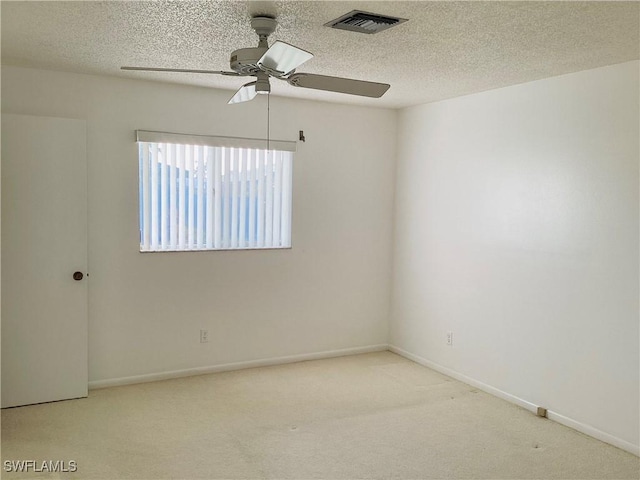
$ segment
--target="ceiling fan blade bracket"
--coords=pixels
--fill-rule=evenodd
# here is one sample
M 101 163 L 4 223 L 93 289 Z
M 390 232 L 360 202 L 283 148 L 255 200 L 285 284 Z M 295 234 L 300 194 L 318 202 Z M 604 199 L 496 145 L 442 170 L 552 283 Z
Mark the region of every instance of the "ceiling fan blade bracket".
M 257 63 L 258 67 L 264 72 L 270 76 L 276 77 L 277 78 L 281 78 L 293 73 L 293 71 L 289 72 L 283 72 L 279 70 L 271 68 L 265 65 L 260 62 Z
M 277 77 L 287 76 L 291 74 L 301 65 L 314 57 L 311 53 L 282 41 L 276 41 L 262 56 L 257 63 L 259 68 L 270 75 Z

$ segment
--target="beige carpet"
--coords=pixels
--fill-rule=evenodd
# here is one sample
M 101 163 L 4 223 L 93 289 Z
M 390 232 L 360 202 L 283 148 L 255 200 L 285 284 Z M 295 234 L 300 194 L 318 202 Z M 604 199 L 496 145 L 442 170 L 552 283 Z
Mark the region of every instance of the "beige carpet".
M 206 479 L 231 478 L 314 479 L 496 479 L 500 478 L 579 479 L 640 479 L 640 458 L 593 439 L 388 352 L 375 353 L 90 391 L 90 398 L 2 410 L 2 460 L 76 460 L 78 467 L 77 473 L 49 474 L 25 474 L 3 473 L 2 478 Z

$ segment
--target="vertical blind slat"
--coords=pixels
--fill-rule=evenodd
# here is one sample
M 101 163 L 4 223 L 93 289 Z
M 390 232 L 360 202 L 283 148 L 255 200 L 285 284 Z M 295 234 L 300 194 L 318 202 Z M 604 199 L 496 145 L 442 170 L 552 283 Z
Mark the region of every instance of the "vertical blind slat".
M 177 220 L 176 175 L 177 168 L 176 153 L 176 144 L 172 144 L 168 145 L 169 153 L 168 159 L 169 177 L 169 244 L 170 248 L 175 249 L 177 246 Z
M 153 143 L 152 146 L 152 155 L 150 160 L 151 180 L 151 217 L 150 238 L 151 249 L 155 251 L 158 247 L 158 234 L 159 230 L 158 223 L 159 218 L 158 191 L 159 182 L 158 177 L 159 172 L 158 171 L 158 144 Z
M 178 183 L 178 209 L 177 213 L 178 233 L 178 248 L 185 248 L 186 246 L 185 242 L 186 238 L 186 220 L 185 216 L 186 192 L 185 183 L 186 178 L 185 157 L 185 145 L 178 145 L 178 155 L 177 164 L 179 180 Z
M 282 189 L 282 159 L 281 152 L 277 151 L 274 154 L 275 167 L 274 165 L 274 189 L 273 212 L 273 246 L 280 246 L 281 238 L 281 211 Z
M 143 230 L 141 237 L 143 250 L 147 250 L 151 247 L 150 243 L 151 223 L 151 201 L 149 188 L 150 184 L 149 176 L 151 163 L 149 153 L 149 144 L 145 143 L 141 143 L 140 147 L 142 168 L 142 186 L 141 184 L 142 202 L 141 212 L 142 214 L 142 222 L 141 222 Z
M 291 217 L 292 213 L 291 209 L 292 181 L 292 156 L 290 152 L 282 152 L 283 162 L 283 171 L 282 175 L 284 184 L 282 192 L 282 201 L 281 242 L 283 247 L 291 247 Z
M 240 172 L 239 171 L 240 178 L 240 189 L 239 220 L 238 247 L 242 248 L 246 246 L 246 216 L 247 174 L 247 149 L 240 149 L 240 156 L 239 164 Z
M 204 188 L 204 146 L 195 146 L 197 166 L 196 164 L 197 178 L 197 225 L 197 248 L 201 248 L 204 247 L 204 240 L 205 228 L 204 221 L 205 217 L 204 206 L 205 193 Z
M 233 153 L 231 169 L 230 174 L 232 189 L 231 202 L 232 206 L 231 211 L 231 240 L 230 244 L 231 248 L 237 248 L 238 244 L 238 209 L 239 183 L 238 172 L 239 152 L 236 148 L 232 149 Z
M 230 201 L 231 197 L 229 176 L 230 158 L 232 149 L 226 148 L 222 148 L 223 156 L 223 189 L 224 193 L 223 202 L 223 235 L 222 242 L 223 248 L 229 248 L 230 240 L 230 232 L 231 224 L 230 219 L 231 205 Z
M 215 223 L 214 230 L 214 248 L 222 248 L 222 192 L 221 167 L 221 156 L 222 154 L 221 149 L 217 148 L 214 150 L 215 158 L 215 180 L 214 185 L 215 195 L 214 206 L 215 210 L 214 219 Z
M 273 247 L 273 199 L 274 195 L 273 188 L 273 170 L 274 156 L 273 152 L 268 152 L 267 156 L 265 178 L 266 187 L 265 204 L 265 247 Z
M 212 170 L 214 165 L 213 154 L 213 147 L 206 147 L 206 173 L 205 177 L 206 183 L 207 200 L 206 217 L 206 248 L 213 248 L 214 212 L 214 184 Z
M 265 236 L 264 227 L 264 217 L 265 187 L 265 183 L 264 179 L 265 171 L 264 165 L 265 161 L 264 151 L 260 150 L 258 152 L 257 173 L 256 171 L 257 179 L 257 187 L 258 191 L 257 208 L 256 247 L 264 247 L 264 240 Z
M 187 243 L 189 247 L 195 247 L 195 213 L 194 190 L 195 192 L 194 183 L 194 146 L 190 145 L 187 148 L 187 159 L 188 187 L 188 238 Z
M 257 152 L 254 148 L 248 151 L 250 169 L 249 174 L 249 223 L 248 227 L 249 243 L 249 247 L 256 247 L 256 209 L 257 205 L 256 203 L 257 199 L 256 178 Z
M 160 158 L 160 193 L 161 197 L 160 216 L 160 227 L 161 231 L 160 240 L 162 248 L 166 248 L 168 241 L 167 229 L 168 227 L 168 209 L 167 186 L 168 183 L 167 178 L 167 151 L 168 145 L 163 143 L 162 147 L 162 151 L 159 156 Z

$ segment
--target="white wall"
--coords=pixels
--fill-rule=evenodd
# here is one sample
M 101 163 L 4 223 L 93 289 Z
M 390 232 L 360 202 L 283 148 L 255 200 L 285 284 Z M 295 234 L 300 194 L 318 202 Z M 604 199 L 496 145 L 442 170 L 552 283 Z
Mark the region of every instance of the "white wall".
M 638 227 L 639 105 L 638 62 L 631 62 L 401 110 L 399 121 L 395 217 L 394 269 L 390 342 L 407 352 L 592 427 L 638 447 L 639 409 Z M 446 331 L 454 331 L 454 346 L 446 347 Z
M 294 163 L 293 250 L 140 254 L 138 250 L 137 149 L 134 139 L 134 129 L 262 138 L 266 136 L 266 99 L 260 97 L 250 104 L 226 106 L 233 92 L 166 84 L 2 66 L 2 112 L 87 119 L 88 136 L 89 246 L 90 281 L 89 292 L 89 365 L 91 381 L 221 364 L 387 343 L 390 283 L 396 113 L 391 110 L 355 107 L 271 97 L 271 138 L 296 141 L 300 130 L 304 130 L 307 143 L 299 143 Z M 199 344 L 199 329 L 209 329 L 210 343 Z

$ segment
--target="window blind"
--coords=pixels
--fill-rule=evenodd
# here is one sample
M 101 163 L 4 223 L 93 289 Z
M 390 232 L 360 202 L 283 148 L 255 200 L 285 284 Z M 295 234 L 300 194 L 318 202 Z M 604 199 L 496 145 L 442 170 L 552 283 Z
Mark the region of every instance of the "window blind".
M 276 149 L 255 148 L 261 141 L 248 141 L 231 137 L 208 137 L 138 131 L 140 202 L 140 251 L 158 251 L 279 248 L 291 247 L 291 209 L 293 142 L 270 142 Z

